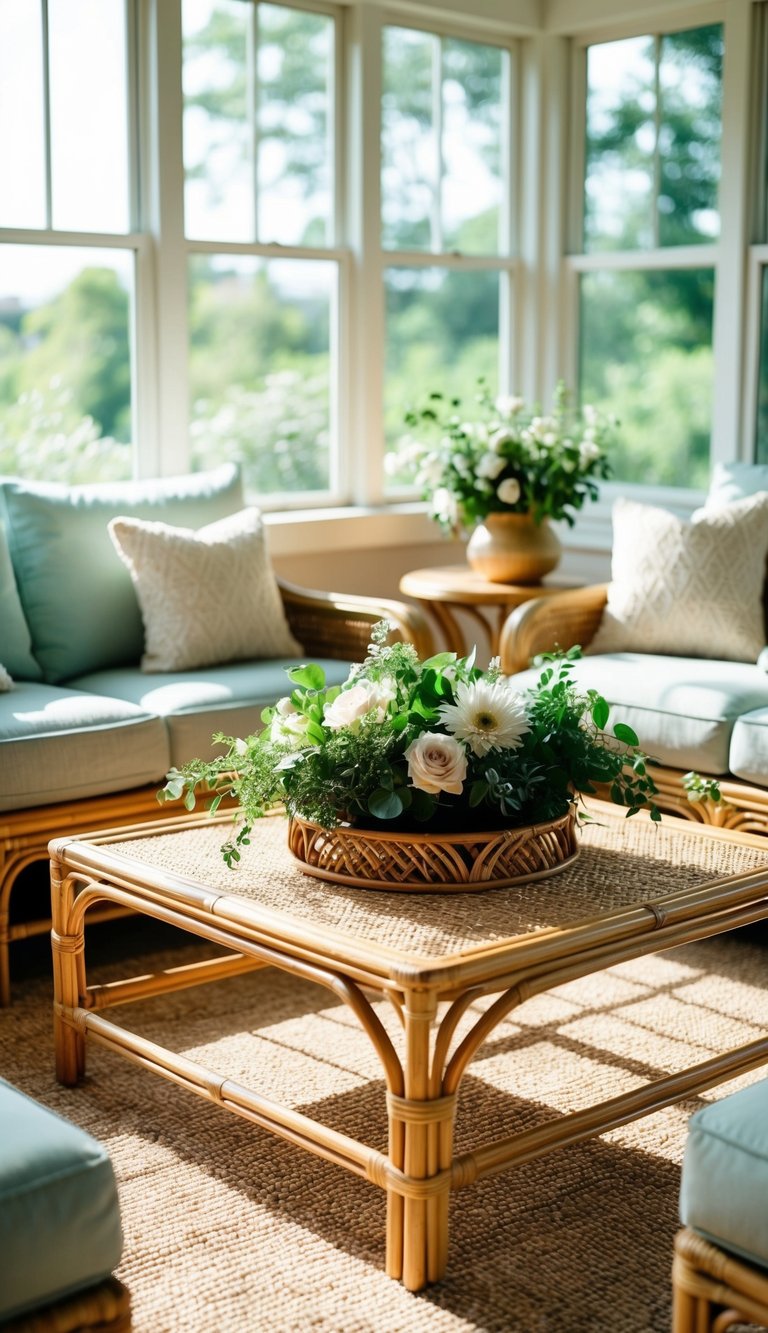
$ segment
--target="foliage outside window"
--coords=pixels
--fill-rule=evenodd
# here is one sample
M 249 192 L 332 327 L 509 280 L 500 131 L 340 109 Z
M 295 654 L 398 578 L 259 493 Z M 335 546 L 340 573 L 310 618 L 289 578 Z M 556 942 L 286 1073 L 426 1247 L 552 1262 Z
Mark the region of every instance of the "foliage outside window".
M 307 255 L 306 249 L 329 247 L 334 239 L 333 196 L 334 150 L 333 146 L 334 22 L 330 16 L 279 5 L 235 0 L 183 0 L 184 42 L 183 70 L 186 234 L 190 240 L 189 293 L 190 420 L 193 467 L 206 467 L 212 457 L 230 457 L 242 462 L 245 486 L 259 497 L 329 492 L 335 481 L 335 425 L 332 415 L 338 262 Z M 261 247 L 279 243 L 290 259 L 265 258 Z M 226 251 L 227 243 L 248 244 L 253 255 Z M 195 253 L 198 241 L 212 242 L 214 247 Z
M 394 25 L 383 28 L 381 175 L 381 233 L 384 256 L 385 327 L 384 425 L 387 448 L 393 450 L 403 432 L 406 412 L 429 387 L 470 395 L 480 376 L 498 384 L 502 310 L 509 301 L 510 269 L 498 262 L 510 254 L 510 185 L 504 159 L 510 130 L 509 53 L 500 47 Z M 409 479 L 389 468 L 390 484 L 403 486 Z
M 715 270 L 713 245 L 719 234 L 718 192 L 720 161 L 723 26 L 716 24 L 657 37 L 646 36 L 589 46 L 587 53 L 586 139 L 583 208 L 583 254 L 573 261 L 579 275 L 580 345 L 579 381 L 581 397 L 615 414 L 622 422 L 622 447 L 612 461 L 617 480 L 705 488 L 708 479 L 712 383 L 712 330 Z M 633 252 L 643 257 L 633 265 Z
M 132 403 L 131 311 L 134 283 L 134 243 L 130 235 L 129 94 L 127 71 L 128 16 L 124 0 L 6 0 L 0 10 L 0 176 L 12 185 L 0 192 L 0 472 L 70 482 L 125 477 L 131 475 Z M 60 232 L 82 236 L 82 244 L 61 244 Z

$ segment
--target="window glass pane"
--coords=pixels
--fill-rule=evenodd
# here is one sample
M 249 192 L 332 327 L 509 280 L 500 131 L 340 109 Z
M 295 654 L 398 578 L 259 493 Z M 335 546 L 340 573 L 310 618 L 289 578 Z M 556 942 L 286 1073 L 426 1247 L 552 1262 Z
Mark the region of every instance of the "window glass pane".
M 586 166 L 584 206 L 584 246 L 587 251 L 649 247 L 654 244 L 655 59 L 654 40 L 648 37 L 641 37 L 590 46 L 587 55 Z
M 659 244 L 664 245 L 687 244 L 716 238 L 719 233 L 718 190 L 720 166 L 723 36 L 721 24 L 705 27 L 662 37 L 659 73 L 660 86 L 659 167 Z
M 723 31 L 720 24 L 654 37 L 646 36 L 591 46 L 587 54 L 586 158 L 584 209 L 584 246 L 586 250 L 629 249 L 707 242 L 719 233 L 718 194 L 720 162 Z
M 755 461 L 768 464 L 768 268 L 763 268 L 762 273 L 760 354 L 757 411 L 755 438 Z
M 133 287 L 133 254 L 117 250 L 0 245 L 0 472 L 71 483 L 131 476 L 131 369 L 129 321 Z
M 711 423 L 713 270 L 705 269 L 658 272 L 597 272 L 583 275 L 581 282 L 581 346 L 580 395 L 582 403 L 592 403 L 613 413 L 620 419 L 619 441 L 610 458 L 616 481 L 707 488 Z
M 444 170 L 442 196 L 445 247 L 468 253 L 498 253 L 502 242 L 500 235 L 500 211 L 502 200 L 502 74 L 504 53 L 496 48 L 466 41 L 446 40 L 443 45 L 443 158 Z
M 331 397 L 329 371 L 332 321 L 336 311 L 337 266 L 329 262 L 260 259 L 250 256 L 195 256 L 190 267 L 190 336 L 191 424 L 193 467 L 201 469 L 230 458 L 242 463 L 246 488 L 256 496 L 328 490 L 331 483 Z
M 124 232 L 129 229 L 129 192 L 125 0 L 48 0 L 52 177 L 52 215 L 54 227 L 65 230 Z
M 41 7 L 26 0 L 3 0 L 0 10 L 0 181 L 4 182 L 0 194 L 0 226 L 45 228 L 46 223 L 43 64 Z
M 188 237 L 246 242 L 255 238 L 254 167 L 255 125 L 248 107 L 253 105 L 248 70 L 252 58 L 251 39 L 252 7 L 241 0 L 183 0 L 183 125 L 185 184 L 185 227 Z
M 382 201 L 382 243 L 387 248 L 430 249 L 438 207 L 439 169 L 435 121 L 434 75 L 439 56 L 439 39 L 428 34 L 398 27 L 385 27 L 383 35 L 382 145 L 381 191 Z
M 381 198 L 383 247 L 438 251 L 450 249 L 472 254 L 495 253 L 507 248 L 507 237 L 500 237 L 504 188 L 503 147 L 507 119 L 506 74 L 507 54 L 497 48 L 398 27 L 383 29 L 382 152 Z
M 260 241 L 287 244 L 323 245 L 331 242 L 332 207 L 332 73 L 334 25 L 331 18 L 269 4 L 259 6 L 258 59 L 259 97 L 258 134 L 259 191 L 258 232 Z
M 494 393 L 498 384 L 500 280 L 498 271 L 454 271 L 435 268 L 423 269 L 389 268 L 385 274 L 386 292 L 385 430 L 387 447 L 391 449 L 405 432 L 404 416 L 407 409 L 424 400 L 431 391 L 442 391 L 461 398 L 471 412 L 479 377 L 485 377 Z

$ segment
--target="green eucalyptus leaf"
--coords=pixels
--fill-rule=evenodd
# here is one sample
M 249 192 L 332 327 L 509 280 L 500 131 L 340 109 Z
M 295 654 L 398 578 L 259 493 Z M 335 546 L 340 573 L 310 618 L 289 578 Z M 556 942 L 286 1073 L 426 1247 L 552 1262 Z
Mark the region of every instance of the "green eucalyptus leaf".
M 604 698 L 598 696 L 592 707 L 591 714 L 593 722 L 598 729 L 603 730 L 608 722 L 610 711 L 609 705 Z
M 615 724 L 613 731 L 615 737 L 621 742 L 630 746 L 635 747 L 639 745 L 639 738 L 633 729 L 626 724 L 620 722 Z
M 382 787 L 373 792 L 368 799 L 367 808 L 372 815 L 381 820 L 391 820 L 400 815 L 403 809 L 403 803 L 398 793 Z
M 311 690 L 320 690 L 324 687 L 326 678 L 323 668 L 313 662 L 290 668 L 287 673 L 290 680 L 295 684 Z

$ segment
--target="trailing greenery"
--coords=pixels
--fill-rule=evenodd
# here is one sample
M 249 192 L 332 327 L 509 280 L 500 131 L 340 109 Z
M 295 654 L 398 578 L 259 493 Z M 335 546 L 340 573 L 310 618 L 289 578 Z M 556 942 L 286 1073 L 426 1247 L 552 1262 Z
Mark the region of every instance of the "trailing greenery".
M 545 656 L 537 685 L 523 693 L 516 691 L 495 662 L 484 672 L 469 658 L 443 652 L 421 663 L 411 644 L 386 644 L 389 627 L 384 621 L 374 629 L 368 658 L 353 668 L 343 685 L 326 687 L 323 669 L 312 663 L 288 669 L 292 692 L 262 712 L 263 730 L 246 738 L 215 735 L 224 752 L 207 759 L 197 759 L 169 773 L 159 800 L 183 800 L 192 811 L 202 790 L 215 811 L 226 794 L 237 800 L 240 828 L 222 850 L 229 865 L 237 861 L 255 820 L 277 805 L 329 829 L 340 823 L 422 829 L 515 826 L 555 819 L 606 783 L 612 799 L 631 815 L 647 806 L 654 821 L 661 817 L 652 799 L 657 791 L 633 729 L 619 722 L 608 731 L 609 705 L 597 691 L 579 689 L 571 675 L 579 649 Z

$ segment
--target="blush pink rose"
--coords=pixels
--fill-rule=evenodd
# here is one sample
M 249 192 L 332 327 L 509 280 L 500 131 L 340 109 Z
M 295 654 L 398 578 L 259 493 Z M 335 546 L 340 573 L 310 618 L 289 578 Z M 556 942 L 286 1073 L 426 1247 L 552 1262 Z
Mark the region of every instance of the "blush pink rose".
M 443 792 L 461 794 L 467 771 L 467 760 L 465 748 L 452 737 L 437 733 L 427 732 L 422 734 L 411 743 L 405 752 L 410 782 L 414 787 L 432 794 Z

